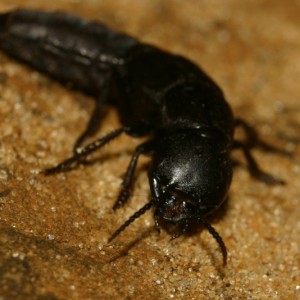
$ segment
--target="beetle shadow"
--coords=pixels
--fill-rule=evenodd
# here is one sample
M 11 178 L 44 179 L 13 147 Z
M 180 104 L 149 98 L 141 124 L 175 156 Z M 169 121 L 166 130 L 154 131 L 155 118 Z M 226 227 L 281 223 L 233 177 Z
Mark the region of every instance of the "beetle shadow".
M 117 249 L 117 253 L 113 254 L 111 258 L 107 260 L 107 263 L 113 263 L 120 259 L 124 258 L 124 257 L 128 256 L 130 250 L 133 248 L 140 242 L 154 233 L 158 233 L 154 225 L 152 227 L 146 230 L 132 241 L 128 243 L 120 248 Z M 224 272 L 224 267 L 220 263 L 218 258 L 217 257 L 218 255 L 211 247 L 210 248 L 206 242 L 200 239 L 199 243 L 201 248 L 207 253 L 211 262 L 211 263 L 215 268 L 220 277 L 223 278 L 225 277 Z M 194 235 L 195 233 L 200 234 L 198 233 L 205 229 L 205 228 L 200 229 L 198 225 L 198 229 L 193 232 L 192 234 L 192 230 L 189 234 Z M 172 241 L 169 242 L 172 243 Z
M 146 230 L 141 234 L 129 243 L 123 246 L 121 250 L 119 248 L 117 254 L 113 255 L 108 261 L 108 263 L 112 263 L 128 255 L 128 252 L 140 242 L 148 237 L 155 231 L 155 227 L 153 225 L 152 228 L 150 228 Z
M 0 198 L 3 197 L 4 197 L 10 194 L 11 190 L 9 189 L 5 189 L 2 191 L 0 191 Z

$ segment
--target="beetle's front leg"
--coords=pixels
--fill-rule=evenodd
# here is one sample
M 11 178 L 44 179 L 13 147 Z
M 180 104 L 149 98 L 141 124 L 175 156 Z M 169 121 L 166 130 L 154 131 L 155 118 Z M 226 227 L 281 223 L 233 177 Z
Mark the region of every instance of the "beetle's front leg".
M 134 154 L 133 155 L 126 171 L 122 185 L 121 191 L 120 192 L 118 198 L 113 207 L 113 210 L 115 210 L 124 204 L 128 199 L 130 195 L 133 182 L 133 178 L 136 168 L 139 156 L 142 154 L 149 153 L 152 149 L 152 142 L 145 142 L 137 147 Z

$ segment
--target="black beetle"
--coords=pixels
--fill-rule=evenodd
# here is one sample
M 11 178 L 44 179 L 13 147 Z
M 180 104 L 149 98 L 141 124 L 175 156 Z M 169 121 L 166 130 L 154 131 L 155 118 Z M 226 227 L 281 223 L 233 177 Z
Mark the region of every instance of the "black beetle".
M 227 251 L 222 239 L 212 226 L 206 220 L 207 216 L 217 209 L 225 200 L 232 178 L 232 162 L 230 155 L 232 149 L 241 149 L 248 163 L 250 172 L 253 176 L 269 184 L 284 183 L 260 170 L 250 152 L 252 147 L 259 146 L 267 150 L 276 150 L 258 139 L 254 130 L 243 121 L 234 119 L 232 112 L 221 91 L 214 81 L 192 62 L 181 56 L 171 54 L 150 45 L 140 42 L 126 34 L 118 33 L 100 23 L 88 21 L 65 13 L 52 13 L 30 10 L 18 10 L 0 15 L 0 49 L 20 60 L 64 83 L 70 83 L 76 88 L 97 96 L 95 110 L 84 133 L 79 137 L 74 146 L 74 156 L 53 168 L 46 170 L 46 175 L 62 171 L 79 162 L 90 153 L 100 148 L 123 133 L 136 137 L 148 135 L 150 139 L 136 148 L 127 170 L 120 194 L 113 208 L 118 208 L 128 200 L 138 159 L 142 153 L 152 156 L 149 172 L 149 177 L 152 199 L 127 220 L 112 236 L 111 241 L 132 222 L 153 206 L 155 207 L 154 218 L 158 229 L 160 221 L 180 226 L 180 230 L 174 237 L 186 231 L 191 223 L 199 223 L 205 226 L 217 241 L 222 251 L 224 263 L 226 263 Z M 80 149 L 84 140 L 96 132 L 102 118 L 103 107 L 108 104 L 114 105 L 118 111 L 123 126 L 109 134 Z M 245 142 L 233 139 L 234 128 L 239 125 L 243 127 L 247 137 Z

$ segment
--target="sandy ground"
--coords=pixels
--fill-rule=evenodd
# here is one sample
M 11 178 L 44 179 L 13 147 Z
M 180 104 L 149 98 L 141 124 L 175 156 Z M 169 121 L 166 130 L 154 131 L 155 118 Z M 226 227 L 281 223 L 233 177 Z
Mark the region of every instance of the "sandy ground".
M 295 0 L 282 1 L 254 0 L 239 1 L 193 0 L 188 1 L 168 0 L 102 0 L 68 1 L 0 0 L 0 11 L 6 11 L 20 6 L 50 10 L 65 10 L 88 18 L 100 20 L 117 29 L 127 32 L 159 47 L 188 57 L 201 66 L 220 84 L 236 115 L 245 119 L 256 127 L 264 140 L 294 154 L 289 158 L 256 150 L 254 154 L 263 169 L 287 181 L 286 186 L 268 186 L 251 178 L 246 170 L 244 158 L 237 152 L 233 157 L 242 163 L 235 170 L 228 201 L 211 221 L 222 236 L 228 248 L 229 258 L 227 266 L 223 269 L 220 251 L 216 243 L 205 230 L 170 241 L 170 235 L 164 231 L 159 235 L 154 228 L 153 213 L 149 212 L 134 223 L 111 244 L 105 243 L 114 230 L 150 198 L 147 176 L 147 158 L 141 159 L 133 195 L 127 206 L 112 214 L 111 208 L 118 193 L 121 179 L 133 149 L 140 141 L 123 136 L 94 157 L 91 164 L 78 167 L 70 172 L 46 177 L 37 172 L 70 156 L 73 143 L 84 128 L 95 103 L 88 97 L 66 88 L 0 53 L 0 186 L 0 239 L 0 299 L 208 299 L 300 299 L 300 213 L 299 206 L 300 166 L 299 162 L 300 94 L 300 2 Z M 98 136 L 119 126 L 116 112 L 110 108 Z

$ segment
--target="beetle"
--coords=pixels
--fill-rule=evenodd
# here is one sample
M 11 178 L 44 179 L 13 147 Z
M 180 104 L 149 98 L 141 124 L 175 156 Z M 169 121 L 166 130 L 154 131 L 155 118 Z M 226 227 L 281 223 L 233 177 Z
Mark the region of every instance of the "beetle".
M 252 176 L 269 184 L 283 184 L 282 180 L 276 178 L 261 170 L 251 154 L 251 149 L 257 146 L 270 151 L 277 150 L 259 139 L 254 129 L 241 119 L 235 119 L 231 109 L 218 85 L 203 71 L 190 60 L 179 55 L 172 54 L 137 40 L 126 34 L 117 32 L 98 22 L 85 20 L 66 13 L 20 9 L 0 14 L 0 48 L 8 54 L 63 83 L 71 83 L 73 87 L 95 96 L 96 102 L 95 109 L 85 130 L 74 144 L 73 156 L 54 167 L 45 170 L 46 175 L 64 171 L 124 133 L 133 137 L 148 136 L 148 140 L 137 146 L 129 163 L 119 195 L 113 207 L 114 210 L 125 204 L 129 198 L 133 183 L 133 178 L 140 155 L 149 155 L 151 159 L 148 174 L 152 199 L 136 212 L 111 236 L 110 241 L 123 231 L 126 227 L 152 207 L 156 207 L 153 215 L 158 230 L 162 222 L 177 226 L 178 230 L 174 238 L 185 232 L 192 223 L 202 224 L 216 240 L 222 251 L 224 264 L 226 264 L 227 250 L 221 237 L 206 219 L 225 201 L 232 179 L 232 160 L 230 156 L 232 150 L 239 149 L 243 152 Z M 108 104 L 114 105 L 119 114 L 122 126 L 114 131 L 83 147 L 84 141 L 95 133 L 101 124 L 103 109 Z M 241 126 L 246 134 L 246 141 L 233 139 L 236 126 Z

